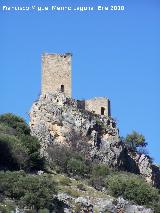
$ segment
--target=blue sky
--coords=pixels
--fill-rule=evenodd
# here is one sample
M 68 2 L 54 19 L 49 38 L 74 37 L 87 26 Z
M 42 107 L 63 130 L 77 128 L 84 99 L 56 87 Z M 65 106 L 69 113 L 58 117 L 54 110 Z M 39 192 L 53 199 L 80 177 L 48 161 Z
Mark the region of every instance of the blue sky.
M 41 74 L 41 56 L 43 52 L 56 53 L 73 52 L 73 98 L 90 98 L 96 96 L 107 96 L 111 101 L 111 106 L 112 116 L 117 120 L 121 135 L 124 136 L 134 130 L 144 134 L 149 144 L 148 149 L 150 154 L 154 159 L 156 163 L 160 163 L 160 132 L 159 128 L 160 116 L 160 101 L 159 97 L 160 85 L 160 4 L 159 0 L 84 0 L 78 0 L 73 2 L 73 0 L 37 0 L 33 1 L 21 0 L 14 1 L 8 0 L 0 0 L 0 63 L 0 113 L 11 112 L 18 114 L 28 120 L 28 113 L 33 101 L 37 98 L 40 92 Z M 63 12 L 39 12 L 35 11 L 25 12 L 5 12 L 1 10 L 3 5 L 13 6 L 20 5 L 54 5 L 95 6 L 125 5 L 125 11 L 119 11 Z

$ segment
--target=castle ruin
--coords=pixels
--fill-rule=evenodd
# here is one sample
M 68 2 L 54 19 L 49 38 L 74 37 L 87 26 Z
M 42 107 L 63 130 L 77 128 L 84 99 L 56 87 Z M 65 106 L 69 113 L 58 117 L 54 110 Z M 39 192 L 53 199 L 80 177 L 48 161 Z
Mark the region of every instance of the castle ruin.
M 63 54 L 43 54 L 42 59 L 42 94 L 60 92 L 64 93 L 64 94 L 72 99 L 72 55 L 71 53 L 67 53 Z M 110 102 L 108 98 L 104 97 L 97 97 L 95 98 L 87 100 L 79 101 L 78 100 L 79 106 L 79 107 L 88 111 L 92 112 L 96 114 L 107 116 L 111 116 L 110 107 Z
M 72 98 L 72 78 L 71 76 L 72 72 L 71 65 L 72 57 L 70 53 L 60 55 L 56 54 L 44 54 L 42 57 L 42 93 L 38 100 L 34 101 L 29 114 L 30 116 L 30 123 L 29 123 L 32 135 L 38 138 L 41 144 L 41 155 L 46 157 L 50 162 L 55 157 L 51 151 L 55 145 L 66 147 L 73 147 L 77 149 L 77 152 L 85 153 L 87 158 L 98 163 L 102 163 L 111 167 L 120 169 L 135 173 L 141 174 L 145 178 L 147 182 L 151 183 L 156 186 L 160 186 L 160 176 L 159 169 L 152 164 L 149 157 L 142 154 L 131 155 L 123 144 L 119 135 L 119 130 L 116 121 L 111 117 L 110 108 L 110 100 L 104 97 L 99 97 L 87 100 L 76 100 Z

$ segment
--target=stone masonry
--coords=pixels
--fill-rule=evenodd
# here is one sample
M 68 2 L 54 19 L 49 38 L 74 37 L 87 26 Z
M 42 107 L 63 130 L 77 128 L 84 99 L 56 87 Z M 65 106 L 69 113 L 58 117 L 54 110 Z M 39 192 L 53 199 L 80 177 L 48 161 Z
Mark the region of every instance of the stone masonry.
M 67 54 L 44 54 L 42 57 L 42 94 L 45 94 L 49 92 L 55 92 L 60 91 L 64 92 L 65 95 L 71 97 L 72 91 L 72 82 L 71 73 L 72 75 L 71 68 L 71 54 L 69 53 L 65 53 Z
M 72 70 L 71 68 L 72 56 L 69 52 L 64 54 L 44 54 L 42 57 L 42 93 L 43 95 L 49 93 L 63 92 L 65 95 L 71 98 L 72 96 Z M 110 109 L 110 102 L 108 98 L 104 97 L 98 97 L 96 98 L 83 101 L 78 101 L 81 106 L 80 108 L 82 108 L 88 111 L 93 112 L 96 114 L 104 115 L 107 116 L 111 116 Z
M 108 116 L 110 116 L 111 115 L 110 110 L 110 102 L 108 98 L 104 97 L 96 97 L 96 98 L 88 100 L 85 101 L 85 109 L 94 113 L 97 114 Z

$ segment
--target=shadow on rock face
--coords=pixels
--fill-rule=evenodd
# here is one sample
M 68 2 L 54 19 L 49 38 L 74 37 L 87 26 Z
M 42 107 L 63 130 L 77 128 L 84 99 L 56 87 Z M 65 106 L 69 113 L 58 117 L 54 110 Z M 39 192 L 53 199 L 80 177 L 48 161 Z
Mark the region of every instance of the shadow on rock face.
M 121 152 L 119 157 L 118 160 L 118 167 L 121 171 L 122 170 L 133 173 L 138 174 L 140 174 L 140 171 L 138 166 L 135 161 L 135 160 L 132 159 L 128 154 L 128 152 L 126 148 L 124 148 L 122 152 Z
M 160 171 L 158 167 L 154 165 L 152 165 L 152 183 L 153 183 L 155 187 L 160 188 Z

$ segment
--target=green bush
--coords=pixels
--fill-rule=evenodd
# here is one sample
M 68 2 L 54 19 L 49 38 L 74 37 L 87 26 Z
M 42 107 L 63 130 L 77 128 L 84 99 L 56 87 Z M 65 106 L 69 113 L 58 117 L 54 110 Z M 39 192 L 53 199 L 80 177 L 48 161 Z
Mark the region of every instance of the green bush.
M 68 174 L 73 175 L 85 176 L 89 174 L 90 172 L 90 165 L 85 159 L 83 155 L 73 150 L 62 146 L 56 145 L 51 145 L 48 149 L 49 159 L 50 165 L 52 169 L 55 169 L 59 171 L 59 172 L 63 172 Z
M 96 163 L 94 166 L 93 164 L 92 171 L 92 177 L 105 177 L 110 174 L 110 170 L 109 167 L 103 164 L 99 164 L 97 165 Z
M 0 121 L 0 133 L 7 134 L 8 135 L 12 135 L 16 136 L 16 130 L 8 126 L 4 123 L 1 123 Z
M 87 173 L 89 169 L 87 165 L 84 163 L 86 162 L 80 159 L 77 159 L 72 157 L 69 161 L 68 159 L 67 168 L 68 172 L 73 174 L 74 175 L 78 175 L 83 176 L 87 175 Z
M 108 174 L 109 175 L 111 173 L 111 169 L 106 165 L 102 164 L 96 164 L 94 163 L 91 168 L 91 172 L 89 182 L 88 180 L 89 185 L 93 186 L 94 188 L 98 190 L 102 190 L 102 189 L 105 185 L 105 180 Z
M 0 204 L 0 212 L 2 213 L 6 213 L 15 212 L 16 206 L 13 202 L 9 201 L 5 201 L 1 203 Z
M 40 142 L 34 137 L 30 135 L 30 130 L 28 124 L 26 124 L 24 120 L 18 116 L 9 113 L 0 116 L 0 169 L 19 170 L 19 169 L 32 170 L 40 170 L 44 169 L 44 160 L 45 159 L 40 156 Z
M 11 170 L 18 169 L 25 169 L 27 163 L 29 158 L 28 154 L 25 148 L 21 143 L 21 142 L 18 138 L 13 135 L 1 134 L 0 132 L 0 165 L 1 169 L 3 169 L 7 168 Z
M 106 187 L 112 195 L 116 197 L 121 196 L 123 196 L 124 199 L 127 199 L 135 202 L 140 205 L 152 206 L 153 202 L 158 201 L 159 199 L 158 189 L 154 188 L 144 181 L 145 180 L 135 175 L 127 173 L 116 173 L 118 174 L 113 174 L 107 177 L 106 183 Z
M 51 208 L 53 200 L 53 196 L 56 192 L 55 182 L 53 180 L 51 176 L 47 175 L 38 175 L 40 176 L 32 175 L 27 175 L 26 173 L 22 172 L 0 172 L 0 194 L 11 199 L 17 200 L 16 201 L 20 207 L 24 207 L 26 206 L 30 208 L 37 209 L 35 210 L 46 208 Z
M 72 188 L 68 188 L 64 191 L 66 191 L 66 193 L 73 197 L 77 197 L 76 198 L 80 196 L 81 195 L 80 192 Z
M 50 145 L 47 151 L 48 151 L 49 159 L 49 166 L 53 169 L 55 169 L 61 172 L 67 173 L 67 163 L 70 157 L 71 153 L 69 149 L 65 147 L 57 145 L 58 144 L 52 144 L 54 145 Z
M 26 134 L 24 135 L 29 135 L 30 133 L 30 129 L 29 127 L 24 120 L 24 119 L 18 116 L 11 113 L 5 113 L 7 114 L 0 115 L 0 123 L 2 123 L 9 127 L 10 127 L 16 130 L 16 133 L 19 135 Z
M 82 191 L 86 191 L 86 188 L 84 184 L 81 183 L 77 185 L 77 188 Z
M 60 184 L 67 186 L 71 185 L 71 181 L 70 178 L 67 177 L 65 176 L 60 179 Z
M 154 213 L 160 213 L 160 198 L 158 202 L 155 200 L 152 204 L 152 208 L 154 209 Z
M 88 182 L 89 184 L 90 185 L 94 187 L 94 188 L 98 190 L 102 190 L 103 187 L 105 187 L 105 181 L 104 177 L 91 177 Z

